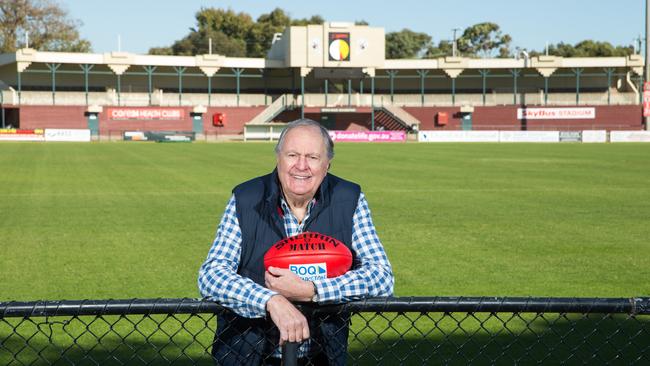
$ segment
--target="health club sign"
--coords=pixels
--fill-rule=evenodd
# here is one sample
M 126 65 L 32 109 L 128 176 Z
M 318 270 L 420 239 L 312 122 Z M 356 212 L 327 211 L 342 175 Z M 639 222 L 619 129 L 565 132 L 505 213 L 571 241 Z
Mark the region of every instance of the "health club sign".
M 329 34 L 329 61 L 350 61 L 350 33 L 345 33 L 333 32 Z

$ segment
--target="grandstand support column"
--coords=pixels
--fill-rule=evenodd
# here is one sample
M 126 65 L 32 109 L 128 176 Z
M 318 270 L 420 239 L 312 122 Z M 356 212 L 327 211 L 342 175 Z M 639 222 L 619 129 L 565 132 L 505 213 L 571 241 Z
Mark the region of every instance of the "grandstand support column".
M 18 101 L 18 105 L 21 105 L 22 83 L 22 76 L 21 78 L 22 72 L 20 71 L 17 72 L 17 77 Z
M 580 89 L 580 78 L 584 70 L 583 68 L 572 68 L 572 72 L 575 74 L 576 78 L 576 105 L 579 105 Z
M 375 89 L 375 78 L 373 75 L 371 78 L 371 130 L 374 131 L 375 115 L 374 99 Z
M 173 66 L 174 70 L 177 72 L 178 78 L 178 94 L 179 106 L 183 105 L 182 104 L 182 88 L 183 84 L 182 83 L 182 79 L 183 75 L 186 70 L 186 67 L 179 67 Z
M 486 91 L 487 77 L 490 72 L 490 70 L 486 69 L 479 69 L 478 71 L 479 73 L 482 77 L 482 105 L 485 106 L 486 104 Z
M 549 91 L 548 93 L 549 85 L 549 80 L 551 76 L 558 68 L 553 67 L 548 67 L 553 65 L 556 61 L 555 62 L 555 57 L 551 56 L 546 56 L 539 62 L 539 58 L 532 61 L 535 63 L 545 63 L 544 67 L 535 67 L 538 73 L 543 76 L 544 80 L 544 105 L 548 105 L 548 99 Z
M 50 70 L 51 74 L 52 99 L 52 104 L 55 105 L 56 97 L 56 71 L 60 68 L 61 64 L 60 63 L 56 64 L 45 63 L 46 67 Z
M 153 86 L 152 82 L 153 74 L 157 67 L 155 66 L 143 66 L 143 68 L 147 74 L 148 82 L 148 103 L 150 107 L 152 104 L 152 98 Z
M 385 72 L 389 75 L 390 87 L 390 96 L 391 104 L 393 104 L 394 100 L 394 80 L 399 71 L 397 70 L 388 70 Z
M 301 118 L 304 118 L 305 96 L 305 87 L 304 80 L 307 75 L 311 72 L 312 68 L 304 67 L 300 67 L 300 72 L 301 94 Z
M 513 104 L 516 105 L 517 103 L 518 83 L 517 84 L 518 77 L 521 73 L 521 69 L 509 69 L 510 72 L 513 76 Z
M 421 102 L 421 106 L 424 106 L 424 86 L 425 78 L 429 72 L 429 70 L 419 69 L 420 70 L 416 70 L 418 75 L 420 76 L 420 86 Z
M 639 99 L 638 103 L 641 105 L 643 104 L 643 92 L 644 76 L 642 75 L 638 75 L 640 76 L 636 79 L 638 80 L 637 87 Z
M 615 69 L 613 68 L 605 68 L 603 69 L 606 74 L 607 78 L 607 104 L 610 105 L 611 103 L 611 82 Z
M 453 76 L 451 81 L 452 85 L 452 106 L 455 106 L 456 88 L 456 78 L 454 77 Z
M 133 62 L 133 56 L 127 53 L 119 52 L 112 52 L 109 54 L 104 54 L 104 62 L 106 62 L 108 66 L 117 76 L 117 89 L 118 105 L 121 105 L 121 77 L 131 65 Z
M 325 101 L 324 103 L 326 108 L 328 105 L 328 80 L 329 79 L 325 78 L 324 83 L 324 94 Z
M 301 83 L 301 119 L 304 119 L 304 112 L 305 100 L 304 102 L 305 96 L 305 91 L 304 80 L 304 76 L 301 75 L 301 79 L 300 77 Z
M 352 86 L 352 80 L 350 79 L 347 80 L 348 99 L 348 107 L 352 106 L 351 105 Z
M 18 105 L 22 104 L 21 103 L 22 87 L 22 73 L 31 65 L 31 61 L 20 61 L 16 62 L 17 68 L 17 84 L 18 92 L 17 90 L 18 98 Z M 31 49 L 20 49 L 21 54 L 25 54 L 30 55 L 35 51 Z
M 233 68 L 230 70 L 232 70 L 236 78 L 236 104 L 239 108 L 240 102 L 240 89 L 241 83 L 240 85 L 241 80 L 240 80 L 244 70 L 243 68 Z
M 365 68 L 361 71 L 370 77 L 370 81 L 371 101 L 371 130 L 374 131 L 375 119 L 375 107 L 374 103 L 375 85 L 375 76 L 376 70 L 373 68 Z
M 549 78 L 548 76 L 544 76 L 544 105 L 548 105 L 548 90 Z
M 109 65 L 109 66 L 116 75 L 116 84 L 117 98 L 117 102 L 118 106 L 121 105 L 121 75 L 125 72 L 128 67 L 129 66 L 117 65 Z
M 84 81 L 85 99 L 85 103 L 87 107 L 89 104 L 89 74 L 92 69 L 93 69 L 94 65 L 90 64 L 81 64 L 79 65 L 83 72 L 84 76 Z
M 121 106 L 121 74 L 117 74 L 117 92 L 118 102 L 118 106 Z
M 211 105 L 212 84 L 212 76 L 210 75 L 208 76 L 207 77 L 207 83 L 208 101 L 208 107 L 212 106 Z M 265 105 L 266 103 L 266 89 L 265 91 Z
M 207 83 L 208 101 L 207 106 L 211 106 L 212 84 L 212 79 L 214 75 L 220 69 L 219 67 L 209 66 L 202 66 L 198 68 L 206 75 L 207 79 Z
M 262 79 L 264 87 L 264 105 L 267 106 L 268 106 L 268 99 L 267 101 L 268 93 L 268 89 L 267 80 L 266 76 L 267 76 L 265 69 L 261 68 L 259 68 L 260 76 Z

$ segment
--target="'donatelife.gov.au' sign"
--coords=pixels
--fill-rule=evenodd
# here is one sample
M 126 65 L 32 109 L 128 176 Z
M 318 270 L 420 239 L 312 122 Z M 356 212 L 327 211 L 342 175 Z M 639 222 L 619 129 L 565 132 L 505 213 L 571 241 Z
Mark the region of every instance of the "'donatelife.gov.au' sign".
M 328 131 L 333 141 L 342 142 L 406 142 L 406 135 L 405 131 Z

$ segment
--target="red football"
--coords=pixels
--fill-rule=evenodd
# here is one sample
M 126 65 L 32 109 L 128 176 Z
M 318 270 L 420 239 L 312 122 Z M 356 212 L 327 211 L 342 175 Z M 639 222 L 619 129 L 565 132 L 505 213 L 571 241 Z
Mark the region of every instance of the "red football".
M 304 280 L 309 281 L 340 276 L 348 271 L 352 264 L 352 254 L 347 246 L 338 240 L 329 236 L 315 232 L 306 232 L 280 240 L 273 245 L 264 256 L 264 264 L 266 271 L 270 266 L 289 269 Z

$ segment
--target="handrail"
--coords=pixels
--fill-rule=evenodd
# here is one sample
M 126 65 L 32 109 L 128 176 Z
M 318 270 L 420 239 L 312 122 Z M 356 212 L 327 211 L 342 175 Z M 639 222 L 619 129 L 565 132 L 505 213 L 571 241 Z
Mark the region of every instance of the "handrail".
M 345 311 L 360 312 L 466 312 L 477 313 L 510 312 L 524 313 L 537 312 L 560 313 L 616 313 L 650 315 L 650 297 L 614 298 L 564 298 L 542 297 L 378 297 L 341 304 L 319 305 L 308 303 L 301 303 L 301 308 L 306 311 L 324 313 Z M 150 299 L 33 301 L 22 302 L 16 301 L 0 302 L 0 318 L 39 316 L 111 315 L 132 314 L 179 314 L 216 313 L 226 310 L 223 306 L 206 299 L 176 298 Z

